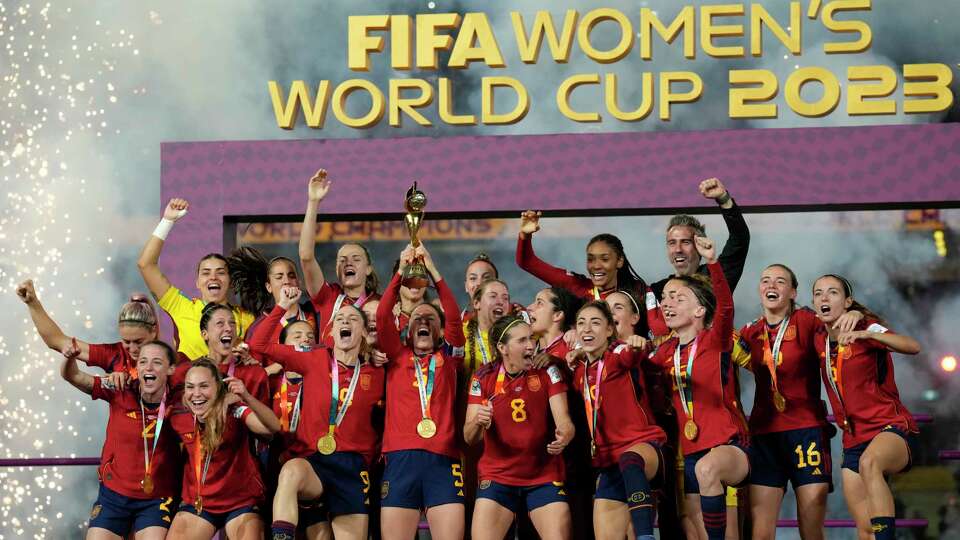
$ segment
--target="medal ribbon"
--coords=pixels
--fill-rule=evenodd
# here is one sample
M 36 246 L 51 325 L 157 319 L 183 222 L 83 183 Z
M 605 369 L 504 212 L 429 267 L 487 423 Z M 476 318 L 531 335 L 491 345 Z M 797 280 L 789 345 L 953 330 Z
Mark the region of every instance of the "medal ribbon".
M 202 444 L 199 429 L 199 424 L 195 417 L 194 442 L 194 459 L 197 484 L 197 490 L 196 499 L 200 500 L 202 493 L 202 488 L 206 478 L 211 461 L 213 452 L 205 456 L 201 475 L 201 467 L 200 463 L 202 454 Z
M 414 360 L 415 374 L 421 406 L 422 418 L 424 419 L 431 418 L 430 411 L 430 403 L 434 386 L 435 376 L 436 360 L 439 353 L 435 353 L 431 358 L 428 367 L 428 373 L 425 382 L 423 376 L 420 359 L 414 356 Z
M 777 365 L 780 355 L 780 351 L 782 343 L 786 330 L 789 325 L 789 315 L 780 322 L 771 352 L 769 337 L 769 327 L 762 333 L 764 347 L 763 356 L 763 361 L 771 375 L 772 385 L 773 392 L 778 392 Z
M 563 339 L 563 335 L 562 333 L 552 340 L 547 346 L 540 350 L 540 344 L 538 340 L 537 347 L 534 354 L 538 354 L 541 352 L 546 352 L 556 345 L 559 341 Z
M 482 363 L 485 364 L 489 363 L 490 355 L 486 348 L 485 341 L 482 337 L 479 330 L 478 331 L 474 338 L 478 346 L 478 348 L 482 356 Z
M 687 379 L 690 383 L 685 387 L 682 372 L 680 368 L 680 352 L 681 348 L 679 340 L 674 352 L 673 360 L 675 376 L 678 392 L 680 392 L 681 404 L 685 414 L 691 421 L 693 418 L 693 371 L 695 356 L 698 348 L 699 334 L 689 346 L 690 350 L 686 367 Z M 689 401 L 687 398 L 687 390 L 689 390 Z
M 281 415 L 280 417 L 281 431 L 289 432 L 289 422 L 288 399 L 288 380 L 284 371 L 282 377 L 280 391 L 280 403 Z
M 342 422 L 344 418 L 355 391 L 357 383 L 359 379 L 360 367 L 359 361 L 355 364 L 353 374 L 350 381 L 347 393 L 342 403 L 339 403 L 339 362 L 334 358 L 330 358 L 333 364 L 332 369 L 332 392 L 328 434 L 332 436 L 337 428 Z
M 145 476 L 151 475 L 151 466 L 160 435 L 163 423 L 165 417 L 167 393 L 165 389 L 159 408 L 158 415 L 154 431 L 153 445 L 148 455 L 148 446 L 146 434 L 146 417 L 142 397 L 140 398 L 141 418 L 143 428 L 141 434 L 143 440 L 145 468 Z
M 837 396 L 843 409 L 842 382 L 842 366 L 844 358 L 843 347 L 837 347 L 836 377 L 834 374 L 833 365 L 831 357 L 831 344 L 829 335 L 827 334 L 825 348 L 825 357 L 827 369 L 827 375 L 828 381 Z
M 489 405 L 496 396 L 501 394 L 505 394 L 504 389 L 503 390 L 506 374 L 505 367 L 503 363 L 501 363 L 495 383 L 494 393 L 491 397 L 486 400 Z
M 594 286 L 592 290 L 592 295 L 593 293 L 594 300 L 598 301 L 602 299 L 600 292 L 598 288 L 599 287 Z
M 589 358 L 584 365 L 583 390 L 583 396 L 588 424 L 592 442 L 596 445 L 596 439 L 597 423 L 599 407 L 600 388 L 605 362 L 604 358 L 601 358 L 598 363 L 596 381 L 596 385 L 591 393 L 588 374 L 589 368 Z

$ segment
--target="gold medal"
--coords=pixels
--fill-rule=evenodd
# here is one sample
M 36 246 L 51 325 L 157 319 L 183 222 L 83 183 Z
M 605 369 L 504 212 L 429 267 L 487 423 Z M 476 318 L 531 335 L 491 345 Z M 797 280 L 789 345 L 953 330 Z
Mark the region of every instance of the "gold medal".
M 591 441 L 590 449 L 591 457 L 596 457 L 597 450 L 596 445 L 594 441 Z
M 194 505 L 199 516 L 202 512 L 202 509 L 203 505 L 201 496 L 198 496 Z
M 693 419 L 689 419 L 684 426 L 684 434 L 687 439 L 692 441 L 697 438 L 698 432 L 698 427 Z
M 786 401 L 783 395 L 778 391 L 774 391 L 773 396 L 773 402 L 775 407 L 778 412 L 784 412 L 786 408 Z
M 154 488 L 154 484 L 152 478 L 150 474 L 146 474 L 141 482 L 141 486 L 144 493 L 148 495 L 152 494 Z
M 435 436 L 437 432 L 437 427 L 434 421 L 430 418 L 424 418 L 417 424 L 417 432 L 419 436 L 425 439 L 429 439 Z
M 317 446 L 318 450 L 321 454 L 328 455 L 333 454 L 336 450 L 336 441 L 333 434 L 328 433 L 319 439 Z

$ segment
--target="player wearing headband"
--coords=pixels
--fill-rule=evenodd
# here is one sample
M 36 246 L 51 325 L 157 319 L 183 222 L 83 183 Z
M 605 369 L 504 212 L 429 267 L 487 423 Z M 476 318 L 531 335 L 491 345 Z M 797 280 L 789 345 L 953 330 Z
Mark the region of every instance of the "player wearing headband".
M 79 350 L 77 358 L 90 366 L 99 367 L 108 373 L 121 371 L 127 373 L 130 378 L 137 378 L 136 363 L 142 346 L 146 343 L 156 340 L 158 332 L 156 312 L 145 296 L 141 294 L 131 295 L 130 300 L 121 307 L 118 317 L 117 329 L 120 341 L 115 343 L 93 344 L 66 335 L 49 315 L 39 300 L 31 280 L 27 280 L 17 287 L 18 297 L 27 305 L 32 319 L 40 337 L 49 348 L 62 353 L 75 342 Z
M 370 351 L 366 339 L 366 324 L 364 313 L 354 305 L 342 305 L 332 323 L 333 347 L 306 348 L 272 343 L 260 332 L 250 344 L 252 349 L 280 364 L 286 369 L 303 374 L 303 393 L 311 398 L 304 401 L 297 436 L 310 441 L 315 451 L 306 458 L 291 459 L 283 465 L 278 480 L 277 492 L 273 502 L 273 539 L 293 539 L 299 518 L 298 501 L 323 500 L 332 518 L 332 526 L 335 538 L 367 538 L 369 495 L 369 467 L 380 441 L 380 429 L 374 421 L 375 412 L 382 408 L 385 384 L 384 371 L 368 362 Z M 301 291 L 284 287 L 282 299 L 264 322 L 269 328 L 279 324 L 286 310 L 298 300 Z
M 467 444 L 483 443 L 483 453 L 479 462 L 479 486 L 472 523 L 471 535 L 475 540 L 503 538 L 519 512 L 527 510 L 539 537 L 555 539 L 570 538 L 571 517 L 563 486 L 564 476 L 563 461 L 560 455 L 573 438 L 574 428 L 567 411 L 566 390 L 559 367 L 552 365 L 545 369 L 530 368 L 535 348 L 529 325 L 518 316 L 506 316 L 496 322 L 490 332 L 490 350 L 494 352 L 493 362 L 479 369 L 471 380 L 464 433 Z
M 921 349 L 919 343 L 910 337 L 893 333 L 878 316 L 854 300 L 852 287 L 849 281 L 838 275 L 828 274 L 819 278 L 813 285 L 813 307 L 825 325 L 813 340 L 821 359 L 821 374 L 836 421 L 843 431 L 843 462 L 842 467 L 843 489 L 848 508 L 856 523 L 859 539 L 889 540 L 895 538 L 894 501 L 887 482 L 888 476 L 909 470 L 912 462 L 912 450 L 917 441 L 918 429 L 912 415 L 901 402 L 895 379 L 891 353 L 918 354 Z M 834 324 L 852 309 L 865 314 L 853 331 L 844 332 Z
M 674 381 L 673 398 L 685 467 L 686 512 L 702 538 L 724 539 L 727 521 L 724 494 L 725 486 L 738 486 L 747 480 L 750 465 L 745 451 L 749 443 L 746 425 L 737 394 L 736 373 L 728 355 L 732 349 L 734 307 L 731 293 L 717 259 L 714 244 L 705 237 L 695 237 L 698 255 L 706 261 L 711 280 L 709 285 L 698 277 L 682 276 L 671 279 L 664 288 L 661 305 L 666 322 L 675 335 L 658 347 L 653 362 L 668 372 Z

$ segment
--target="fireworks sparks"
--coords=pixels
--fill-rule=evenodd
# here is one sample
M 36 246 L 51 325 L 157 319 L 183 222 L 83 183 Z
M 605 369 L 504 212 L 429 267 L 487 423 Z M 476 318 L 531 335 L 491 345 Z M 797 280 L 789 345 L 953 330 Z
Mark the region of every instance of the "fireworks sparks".
M 82 172 L 96 157 L 98 146 L 121 133 L 110 120 L 111 109 L 126 98 L 146 93 L 146 88 L 126 89 L 118 81 L 116 71 L 137 54 L 135 35 L 124 29 L 112 28 L 91 17 L 90 11 L 43 4 L 26 3 L 12 7 L 0 3 L 0 64 L 4 64 L 0 101 L 0 162 L 4 208 L 0 215 L 0 296 L 9 308 L 2 321 L 7 331 L 0 339 L 0 360 L 6 367 L 0 380 L 0 458 L 99 455 L 106 408 L 90 404 L 60 381 L 57 368 L 58 356 L 45 348 L 23 307 L 14 301 L 16 283 L 29 278 L 36 280 L 38 296 L 67 333 L 80 333 L 85 337 L 114 336 L 111 313 L 105 307 L 115 303 L 111 293 L 101 305 L 92 300 L 99 290 L 109 289 L 104 274 L 111 261 L 112 240 L 91 231 L 105 220 L 104 197 L 93 192 Z M 75 536 L 96 488 L 93 467 L 0 469 L 0 537 L 41 538 Z M 87 499 L 62 496 L 74 484 L 80 484 Z M 151 11 L 149 19 L 160 25 L 160 14 Z

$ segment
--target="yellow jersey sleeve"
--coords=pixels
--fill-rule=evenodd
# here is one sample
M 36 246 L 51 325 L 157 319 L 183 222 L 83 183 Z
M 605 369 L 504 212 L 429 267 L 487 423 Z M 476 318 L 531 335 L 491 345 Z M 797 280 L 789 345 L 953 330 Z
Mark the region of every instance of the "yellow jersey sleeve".
M 751 369 L 751 354 L 749 345 L 739 332 L 733 332 L 733 346 L 731 356 L 733 362 L 742 368 L 749 370 Z
M 203 307 L 203 303 L 198 299 L 187 298 L 176 286 L 171 286 L 158 301 L 158 305 L 171 317 L 175 326 L 176 338 L 178 345 L 178 351 L 186 355 L 191 361 L 208 354 L 208 349 L 199 329 L 199 322 Z

